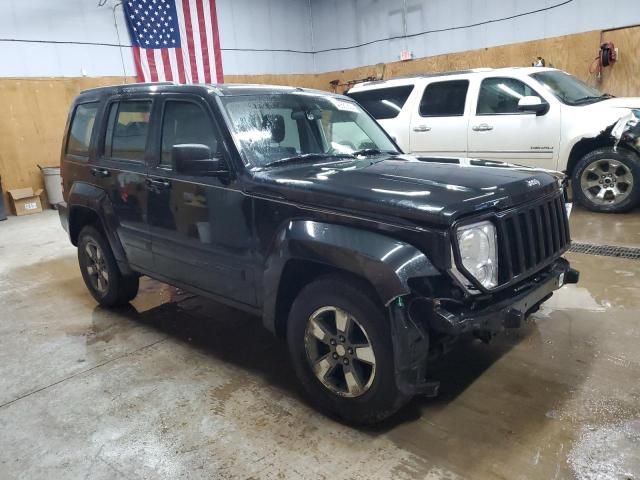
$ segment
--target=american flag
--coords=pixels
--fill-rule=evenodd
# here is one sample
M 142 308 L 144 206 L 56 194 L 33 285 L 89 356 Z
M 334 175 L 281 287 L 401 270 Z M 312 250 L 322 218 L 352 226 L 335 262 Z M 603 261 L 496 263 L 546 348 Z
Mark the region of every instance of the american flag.
M 179 83 L 223 83 L 223 75 L 215 0 L 123 0 L 124 11 L 131 39 L 138 81 L 150 82 L 159 81 L 173 81 Z

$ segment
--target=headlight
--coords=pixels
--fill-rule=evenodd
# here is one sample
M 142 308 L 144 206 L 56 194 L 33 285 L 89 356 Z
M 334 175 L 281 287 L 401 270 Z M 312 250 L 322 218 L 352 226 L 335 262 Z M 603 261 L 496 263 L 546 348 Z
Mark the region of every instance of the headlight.
M 496 244 L 496 231 L 494 225 L 488 221 L 481 222 L 461 227 L 457 231 L 457 238 L 461 260 L 464 267 L 481 285 L 488 289 L 495 287 L 498 282 L 498 268 Z

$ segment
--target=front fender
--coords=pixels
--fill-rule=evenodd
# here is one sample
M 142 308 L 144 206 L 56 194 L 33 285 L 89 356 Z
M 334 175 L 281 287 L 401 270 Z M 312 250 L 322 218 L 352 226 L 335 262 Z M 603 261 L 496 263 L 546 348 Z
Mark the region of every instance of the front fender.
M 629 114 L 622 118 L 616 123 L 611 132 L 612 137 L 615 139 L 615 146 L 621 145 L 634 151 L 638 154 L 640 154 L 640 110 L 634 109 Z
M 410 293 L 408 282 L 411 277 L 440 275 L 439 272 L 422 252 L 408 243 L 378 233 L 347 226 L 313 221 L 299 220 L 290 222 L 279 234 L 267 258 L 263 282 L 264 287 L 263 320 L 266 327 L 272 331 L 276 332 L 276 306 L 282 273 L 289 259 L 304 260 L 349 272 L 369 281 L 376 291 L 382 303 L 388 305 L 397 297 Z

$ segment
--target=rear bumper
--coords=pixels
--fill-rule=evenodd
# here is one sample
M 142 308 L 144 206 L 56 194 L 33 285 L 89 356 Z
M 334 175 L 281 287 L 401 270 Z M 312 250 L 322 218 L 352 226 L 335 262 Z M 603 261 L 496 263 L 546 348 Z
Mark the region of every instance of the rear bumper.
M 66 202 L 61 202 L 57 204 L 57 208 L 59 215 L 60 221 L 62 226 L 67 233 L 69 232 L 68 206 Z
M 579 279 L 579 272 L 571 268 L 567 260 L 560 258 L 548 268 L 531 278 L 526 284 L 516 287 L 507 298 L 480 309 L 474 309 L 466 307 L 458 308 L 447 308 L 441 305 L 434 308 L 433 316 L 430 320 L 430 327 L 442 333 L 453 335 L 460 334 L 470 331 L 481 331 L 496 332 L 508 328 L 518 328 L 529 315 L 538 309 L 541 304 L 552 296 L 553 292 L 566 284 L 577 283 Z

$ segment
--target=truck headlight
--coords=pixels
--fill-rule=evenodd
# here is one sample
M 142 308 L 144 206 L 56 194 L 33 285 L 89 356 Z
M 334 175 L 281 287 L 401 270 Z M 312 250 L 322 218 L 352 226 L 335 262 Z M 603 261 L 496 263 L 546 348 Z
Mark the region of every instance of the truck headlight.
M 468 225 L 458 228 L 457 235 L 460 257 L 464 268 L 482 285 L 488 289 L 495 287 L 498 282 L 498 272 L 497 251 L 496 247 L 497 239 L 495 225 L 488 221 L 484 221 L 477 223 Z

